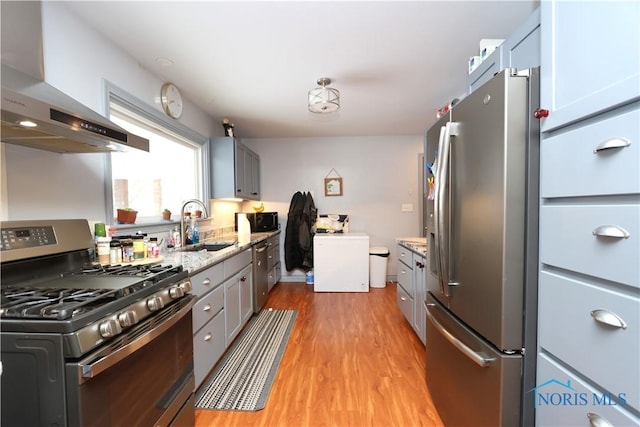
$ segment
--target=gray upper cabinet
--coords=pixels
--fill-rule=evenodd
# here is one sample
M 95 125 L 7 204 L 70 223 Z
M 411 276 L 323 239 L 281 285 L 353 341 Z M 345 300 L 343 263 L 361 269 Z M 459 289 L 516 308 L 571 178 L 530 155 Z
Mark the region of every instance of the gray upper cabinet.
M 471 93 L 505 68 L 525 69 L 540 66 L 541 59 L 540 50 L 541 37 L 540 24 L 541 21 L 540 8 L 533 12 L 525 22 L 513 33 L 468 76 L 468 91 Z
M 541 107 L 549 111 L 549 116 L 541 123 L 541 131 L 546 132 L 620 105 L 640 96 L 640 9 L 640 2 L 607 1 L 589 2 L 555 1 L 542 8 L 542 22 L 545 29 L 541 43 L 547 47 L 542 54 L 541 86 L 555 89 L 541 92 Z
M 497 49 L 485 59 L 468 77 L 468 91 L 471 93 L 482 85 L 503 69 L 502 56 L 502 51 L 503 45 L 499 45 Z
M 252 199 L 260 199 L 260 159 L 258 154 L 246 148 L 245 153 L 245 187 L 247 190 L 247 198 Z
M 259 155 L 248 148 L 238 138 L 228 137 L 216 137 L 211 139 L 211 148 L 210 152 L 211 158 L 211 178 L 212 198 L 236 198 L 256 200 L 260 200 L 260 160 Z

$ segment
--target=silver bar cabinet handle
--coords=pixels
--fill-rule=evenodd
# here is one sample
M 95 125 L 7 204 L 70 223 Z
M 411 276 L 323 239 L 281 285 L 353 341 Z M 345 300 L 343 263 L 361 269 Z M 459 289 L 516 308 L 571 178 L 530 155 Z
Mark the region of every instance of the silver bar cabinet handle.
M 603 417 L 597 414 L 593 413 L 588 413 L 587 416 L 589 420 L 590 425 L 593 427 L 613 427 L 613 425 L 607 420 Z
M 597 322 L 621 329 L 626 329 L 627 325 L 620 317 L 613 313 L 606 310 L 601 309 L 597 309 L 590 312 L 591 315 Z
M 600 143 L 593 151 L 595 155 L 603 151 L 611 149 L 628 147 L 632 144 L 628 139 L 622 138 L 611 138 Z
M 630 234 L 626 230 L 621 227 L 614 225 L 602 225 L 593 230 L 592 234 L 599 237 L 624 238 L 629 238 Z

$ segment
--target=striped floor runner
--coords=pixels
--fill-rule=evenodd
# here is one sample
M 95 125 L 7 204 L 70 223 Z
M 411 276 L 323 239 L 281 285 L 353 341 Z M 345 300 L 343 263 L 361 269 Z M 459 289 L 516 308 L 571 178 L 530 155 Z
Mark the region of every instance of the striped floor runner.
M 263 309 L 257 316 L 253 318 L 234 342 L 205 384 L 196 395 L 196 409 L 257 411 L 264 408 L 271 387 L 297 314 L 297 310 L 283 310 Z

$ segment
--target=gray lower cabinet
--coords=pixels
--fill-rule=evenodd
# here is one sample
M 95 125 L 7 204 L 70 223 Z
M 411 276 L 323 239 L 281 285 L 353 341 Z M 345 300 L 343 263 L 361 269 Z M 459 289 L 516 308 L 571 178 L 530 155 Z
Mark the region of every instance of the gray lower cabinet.
M 223 354 L 226 348 L 225 333 L 225 314 L 223 309 L 220 309 L 216 315 L 204 326 L 194 334 L 194 373 L 196 390 L 206 378 L 210 371 Z
M 244 252 L 233 257 L 225 261 L 225 276 L 230 278 L 225 280 L 224 285 L 225 315 L 225 334 L 227 347 L 231 344 L 253 312 L 252 299 L 252 261 L 251 248 Z
M 224 280 L 223 262 L 198 273 L 192 276 L 193 294 L 199 298 L 192 311 L 194 338 L 194 366 L 195 384 L 197 389 L 226 349 L 224 317 L 224 290 L 221 285 Z
M 407 248 L 400 243 L 397 250 L 398 256 L 397 281 L 398 281 L 397 292 L 397 305 L 422 342 L 426 345 L 426 309 L 424 303 L 426 296 L 426 277 L 428 271 L 426 257 Z
M 541 108 L 549 110 L 549 116 L 541 122 L 540 173 L 540 214 L 537 383 L 534 393 L 537 425 L 578 425 L 619 426 L 640 425 L 640 399 L 638 351 L 640 347 L 640 269 L 637 264 L 640 257 L 640 106 L 640 28 L 637 24 L 640 11 L 640 2 L 575 2 L 554 0 L 542 3 L 542 25 Z M 594 59 L 589 52 L 603 52 Z
M 207 268 L 191 276 L 191 280 L 193 287 L 193 294 L 199 297 L 192 311 L 194 338 L 194 372 L 196 389 L 200 386 L 224 352 L 251 316 L 253 311 L 252 304 L 252 299 L 251 249 L 238 254 L 224 261 Z
M 414 288 L 413 257 L 413 253 L 408 249 L 401 245 L 398 245 L 398 253 L 397 280 L 398 284 L 397 289 L 397 304 L 403 314 L 411 326 L 413 327 L 415 322 L 414 297 Z
M 267 270 L 268 272 L 268 286 L 269 292 L 276 283 L 280 280 L 281 276 L 280 246 L 280 231 L 278 233 L 268 238 L 267 242 L 269 247 L 268 248 Z
M 243 325 L 250 319 L 253 314 L 253 274 L 252 265 L 251 265 L 244 268 L 239 275 L 240 289 L 240 302 L 241 322 Z
M 224 285 L 225 305 L 227 307 L 225 313 L 225 338 L 227 347 L 231 343 L 240 330 L 241 325 L 240 302 L 240 283 L 238 279 L 226 281 Z
M 421 341 L 426 345 L 426 309 L 424 303 L 426 299 L 426 260 L 425 256 L 413 252 L 412 262 L 413 261 L 414 306 L 414 320 L 413 327 Z

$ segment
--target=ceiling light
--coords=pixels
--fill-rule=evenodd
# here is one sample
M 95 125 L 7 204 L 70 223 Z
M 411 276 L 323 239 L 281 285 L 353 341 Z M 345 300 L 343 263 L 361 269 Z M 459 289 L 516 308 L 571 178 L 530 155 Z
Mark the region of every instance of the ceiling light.
M 308 110 L 314 113 L 329 113 L 337 111 L 340 107 L 340 94 L 337 89 L 326 87 L 331 83 L 331 79 L 327 78 L 320 78 L 316 81 L 319 86 L 309 91 L 308 96 Z
M 169 67 L 173 65 L 174 63 L 173 61 L 167 58 L 161 57 L 157 58 L 156 59 L 156 63 L 161 66 L 164 67 Z

